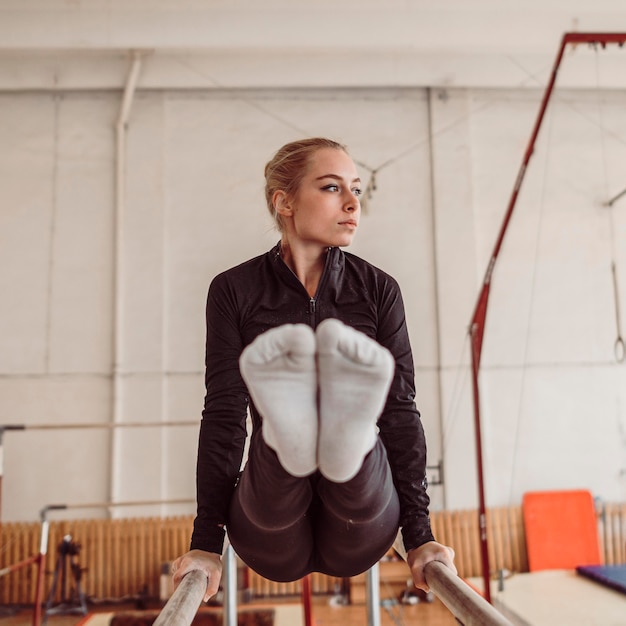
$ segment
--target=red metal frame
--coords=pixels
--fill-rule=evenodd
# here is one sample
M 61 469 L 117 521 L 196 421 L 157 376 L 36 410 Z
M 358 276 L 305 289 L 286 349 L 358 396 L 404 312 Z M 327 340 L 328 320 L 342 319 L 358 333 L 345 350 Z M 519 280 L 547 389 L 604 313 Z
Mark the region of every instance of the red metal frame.
M 479 383 L 478 379 L 489 296 L 493 272 L 517 199 L 536 141 L 556 80 L 558 71 L 566 46 L 580 44 L 616 44 L 623 46 L 626 42 L 626 33 L 565 33 L 563 36 L 529 141 L 514 186 L 502 224 L 492 253 L 488 265 L 474 310 L 469 329 L 471 343 L 473 399 L 479 500 L 479 517 L 481 558 L 485 598 L 491 603 L 489 561 L 489 556 L 486 525 L 486 512 L 481 430 Z
M 312 592 L 310 575 L 306 575 L 301 581 L 302 585 L 301 595 L 302 599 L 304 615 L 304 622 L 305 626 L 313 626 L 312 599 Z

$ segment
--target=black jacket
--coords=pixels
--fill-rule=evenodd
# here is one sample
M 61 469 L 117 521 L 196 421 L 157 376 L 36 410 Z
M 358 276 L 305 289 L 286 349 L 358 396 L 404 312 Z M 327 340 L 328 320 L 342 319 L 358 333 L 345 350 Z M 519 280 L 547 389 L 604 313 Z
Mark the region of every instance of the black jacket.
M 240 375 L 238 361 L 243 349 L 265 330 L 287 323 L 304 323 L 314 328 L 325 318 L 336 318 L 362 332 L 390 350 L 396 361 L 395 374 L 384 410 L 378 421 L 379 434 L 386 448 L 401 506 L 401 523 L 405 548 L 409 550 L 433 539 L 430 527 L 425 475 L 426 445 L 419 413 L 415 405 L 414 372 L 402 298 L 398 284 L 392 277 L 356 256 L 336 248 L 329 248 L 322 277 L 315 297 L 310 297 L 302 284 L 282 259 L 277 245 L 271 251 L 215 276 L 209 289 L 206 313 L 206 393 L 199 438 L 197 469 L 197 515 L 190 547 L 218 553 L 222 552 L 224 534 L 223 525 L 228 523 L 229 504 L 240 468 L 246 436 L 246 419 L 249 400 L 247 389 Z M 250 401 L 250 410 L 254 428 L 253 437 L 260 432 L 260 416 Z

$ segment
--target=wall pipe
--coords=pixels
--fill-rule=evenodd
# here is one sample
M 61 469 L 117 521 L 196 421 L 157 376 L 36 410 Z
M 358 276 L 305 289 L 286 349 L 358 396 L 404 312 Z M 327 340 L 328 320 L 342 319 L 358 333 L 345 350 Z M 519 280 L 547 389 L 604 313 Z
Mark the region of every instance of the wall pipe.
M 429 86 L 426 91 L 427 114 L 428 122 L 428 156 L 430 171 L 431 213 L 432 257 L 434 280 L 434 295 L 435 331 L 437 360 L 436 365 L 436 379 L 439 422 L 439 483 L 441 490 L 444 510 L 447 507 L 446 485 L 443 476 L 443 468 L 445 460 L 445 445 L 443 432 L 444 426 L 444 404 L 442 382 L 442 352 L 441 327 L 442 329 L 439 260 L 437 246 L 437 196 L 435 176 L 435 160 L 434 151 L 432 90 Z
M 80 422 L 56 423 L 44 423 L 13 425 L 0 425 L 0 434 L 6 430 L 18 430 L 22 431 L 39 430 L 61 430 L 84 429 L 105 429 L 128 428 L 153 428 L 198 426 L 198 420 L 174 421 L 156 422 L 122 422 L 118 423 L 104 422 Z
M 123 283 L 124 273 L 124 253 L 123 255 L 126 178 L 127 127 L 141 66 L 142 57 L 138 51 L 133 51 L 131 65 L 125 84 L 121 105 L 115 127 L 116 152 L 115 161 L 115 195 L 113 269 L 113 297 L 114 301 L 113 322 L 113 344 L 112 423 L 117 424 L 122 420 L 122 368 L 124 361 L 123 315 L 124 311 Z M 111 438 L 111 461 L 109 499 L 114 501 L 118 493 L 117 471 L 119 456 L 119 436 L 114 429 Z
M 566 45 L 589 44 L 599 44 L 604 46 L 608 43 L 614 43 L 623 46 L 626 41 L 626 33 L 565 33 L 562 39 L 531 135 L 528 145 L 523 158 L 495 245 L 489 261 L 472 317 L 469 329 L 471 345 L 472 380 L 476 452 L 479 496 L 479 529 L 484 593 L 487 601 L 491 602 L 489 559 L 487 536 L 486 507 L 485 497 L 480 407 L 480 393 L 478 377 L 479 372 L 488 302 L 493 272 L 519 193 L 539 132 L 555 83 Z
M 2 493 L 4 466 L 4 455 L 3 438 L 5 431 L 10 430 L 23 430 L 25 426 L 19 425 L 0 425 L 0 534 L 1 532 L 2 510 Z

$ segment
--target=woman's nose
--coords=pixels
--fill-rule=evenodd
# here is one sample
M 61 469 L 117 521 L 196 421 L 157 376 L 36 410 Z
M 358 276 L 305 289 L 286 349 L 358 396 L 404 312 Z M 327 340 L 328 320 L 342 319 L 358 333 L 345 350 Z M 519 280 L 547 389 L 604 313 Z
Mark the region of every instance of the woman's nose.
M 344 210 L 351 211 L 356 211 L 360 206 L 358 197 L 351 192 L 350 191 L 344 202 Z

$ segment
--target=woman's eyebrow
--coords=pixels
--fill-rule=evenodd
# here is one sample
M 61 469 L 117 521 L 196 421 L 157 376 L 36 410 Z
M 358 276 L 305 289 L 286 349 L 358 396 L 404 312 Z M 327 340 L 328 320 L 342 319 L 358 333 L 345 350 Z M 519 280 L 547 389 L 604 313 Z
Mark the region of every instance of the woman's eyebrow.
M 344 179 L 340 176 L 335 174 L 325 174 L 314 179 L 317 180 L 321 180 L 327 178 L 329 178 L 340 181 Z M 359 184 L 362 180 L 358 177 L 357 177 L 350 182 L 354 183 L 358 182 Z

